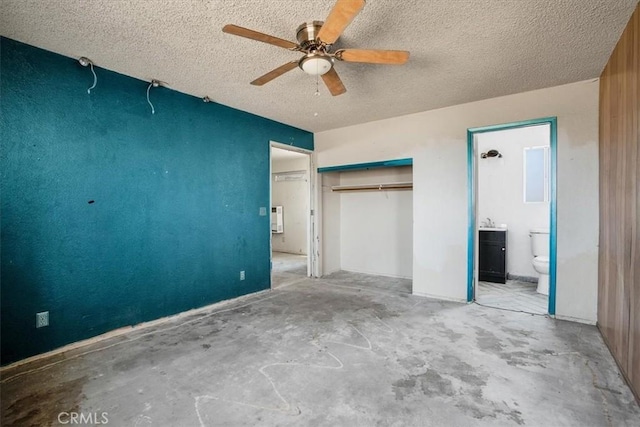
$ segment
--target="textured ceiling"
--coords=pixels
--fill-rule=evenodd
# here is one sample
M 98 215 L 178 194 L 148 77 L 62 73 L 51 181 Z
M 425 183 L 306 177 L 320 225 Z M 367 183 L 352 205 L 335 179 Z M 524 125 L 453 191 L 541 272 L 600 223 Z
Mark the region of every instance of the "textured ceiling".
M 333 98 L 323 85 L 315 97 L 316 79 L 296 69 L 261 87 L 250 86 L 249 82 L 270 70 L 302 55 L 281 48 L 223 33 L 222 26 L 231 23 L 294 41 L 296 27 L 304 21 L 325 19 L 334 4 L 333 0 L 301 1 L 297 0 L 1 0 L 0 5 L 0 31 L 2 35 L 74 58 L 87 55 L 98 66 L 148 81 L 153 78 L 166 82 L 173 89 L 200 97 L 207 95 L 217 102 L 315 132 L 390 117 L 598 77 L 638 1 L 628 0 L 370 0 L 344 33 L 335 47 L 399 49 L 412 51 L 409 63 L 401 66 L 359 64 L 338 62 L 336 68 L 348 90 L 346 94 Z

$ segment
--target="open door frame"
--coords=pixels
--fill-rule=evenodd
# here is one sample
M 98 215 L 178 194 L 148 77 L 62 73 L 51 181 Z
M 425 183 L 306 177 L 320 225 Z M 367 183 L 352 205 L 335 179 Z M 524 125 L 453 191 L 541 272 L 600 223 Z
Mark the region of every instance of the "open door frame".
M 549 315 L 555 315 L 556 307 L 556 278 L 557 256 L 557 117 L 547 117 L 511 123 L 472 128 L 467 129 L 467 159 L 468 181 L 468 235 L 467 266 L 468 270 L 467 279 L 467 302 L 475 301 L 475 292 L 477 283 L 475 266 L 476 252 L 476 216 L 477 184 L 477 167 L 475 155 L 475 134 L 548 124 L 550 131 L 550 250 L 550 271 L 548 309 Z
M 276 148 L 301 153 L 308 156 L 308 167 L 309 174 L 307 182 L 307 192 L 309 211 L 307 214 L 307 277 L 312 277 L 316 276 L 318 262 L 315 249 L 315 229 L 316 225 L 314 216 L 316 197 L 314 198 L 316 182 L 316 173 L 314 165 L 313 155 L 312 151 L 273 141 L 270 141 L 269 152 L 269 215 L 270 215 L 272 203 L 272 164 L 271 149 Z M 272 267 L 272 244 L 270 238 L 270 263 Z

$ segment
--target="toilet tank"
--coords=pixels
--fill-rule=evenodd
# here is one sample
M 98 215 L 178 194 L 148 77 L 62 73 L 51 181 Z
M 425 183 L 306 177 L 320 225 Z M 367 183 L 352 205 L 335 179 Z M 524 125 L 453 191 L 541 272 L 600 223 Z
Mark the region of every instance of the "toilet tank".
M 543 256 L 549 257 L 549 248 L 550 244 L 549 237 L 549 229 L 531 229 L 530 232 L 531 243 L 532 253 L 534 257 Z

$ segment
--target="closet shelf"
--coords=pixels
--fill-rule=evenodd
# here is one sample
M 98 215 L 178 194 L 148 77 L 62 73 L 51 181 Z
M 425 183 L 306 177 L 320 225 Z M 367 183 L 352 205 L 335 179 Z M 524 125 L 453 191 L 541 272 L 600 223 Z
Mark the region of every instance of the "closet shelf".
M 413 188 L 413 182 L 395 182 L 393 183 L 365 184 L 363 185 L 339 185 L 331 187 L 332 191 L 336 192 L 349 191 L 370 191 L 393 190 L 405 190 Z

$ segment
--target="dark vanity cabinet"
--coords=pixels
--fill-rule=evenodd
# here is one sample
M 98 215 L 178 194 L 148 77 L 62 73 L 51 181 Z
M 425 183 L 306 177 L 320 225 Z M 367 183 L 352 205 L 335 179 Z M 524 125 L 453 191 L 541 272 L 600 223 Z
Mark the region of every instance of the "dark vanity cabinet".
M 506 269 L 507 253 L 507 230 L 487 230 L 479 229 L 479 280 L 483 281 L 499 283 L 506 283 L 507 273 Z

